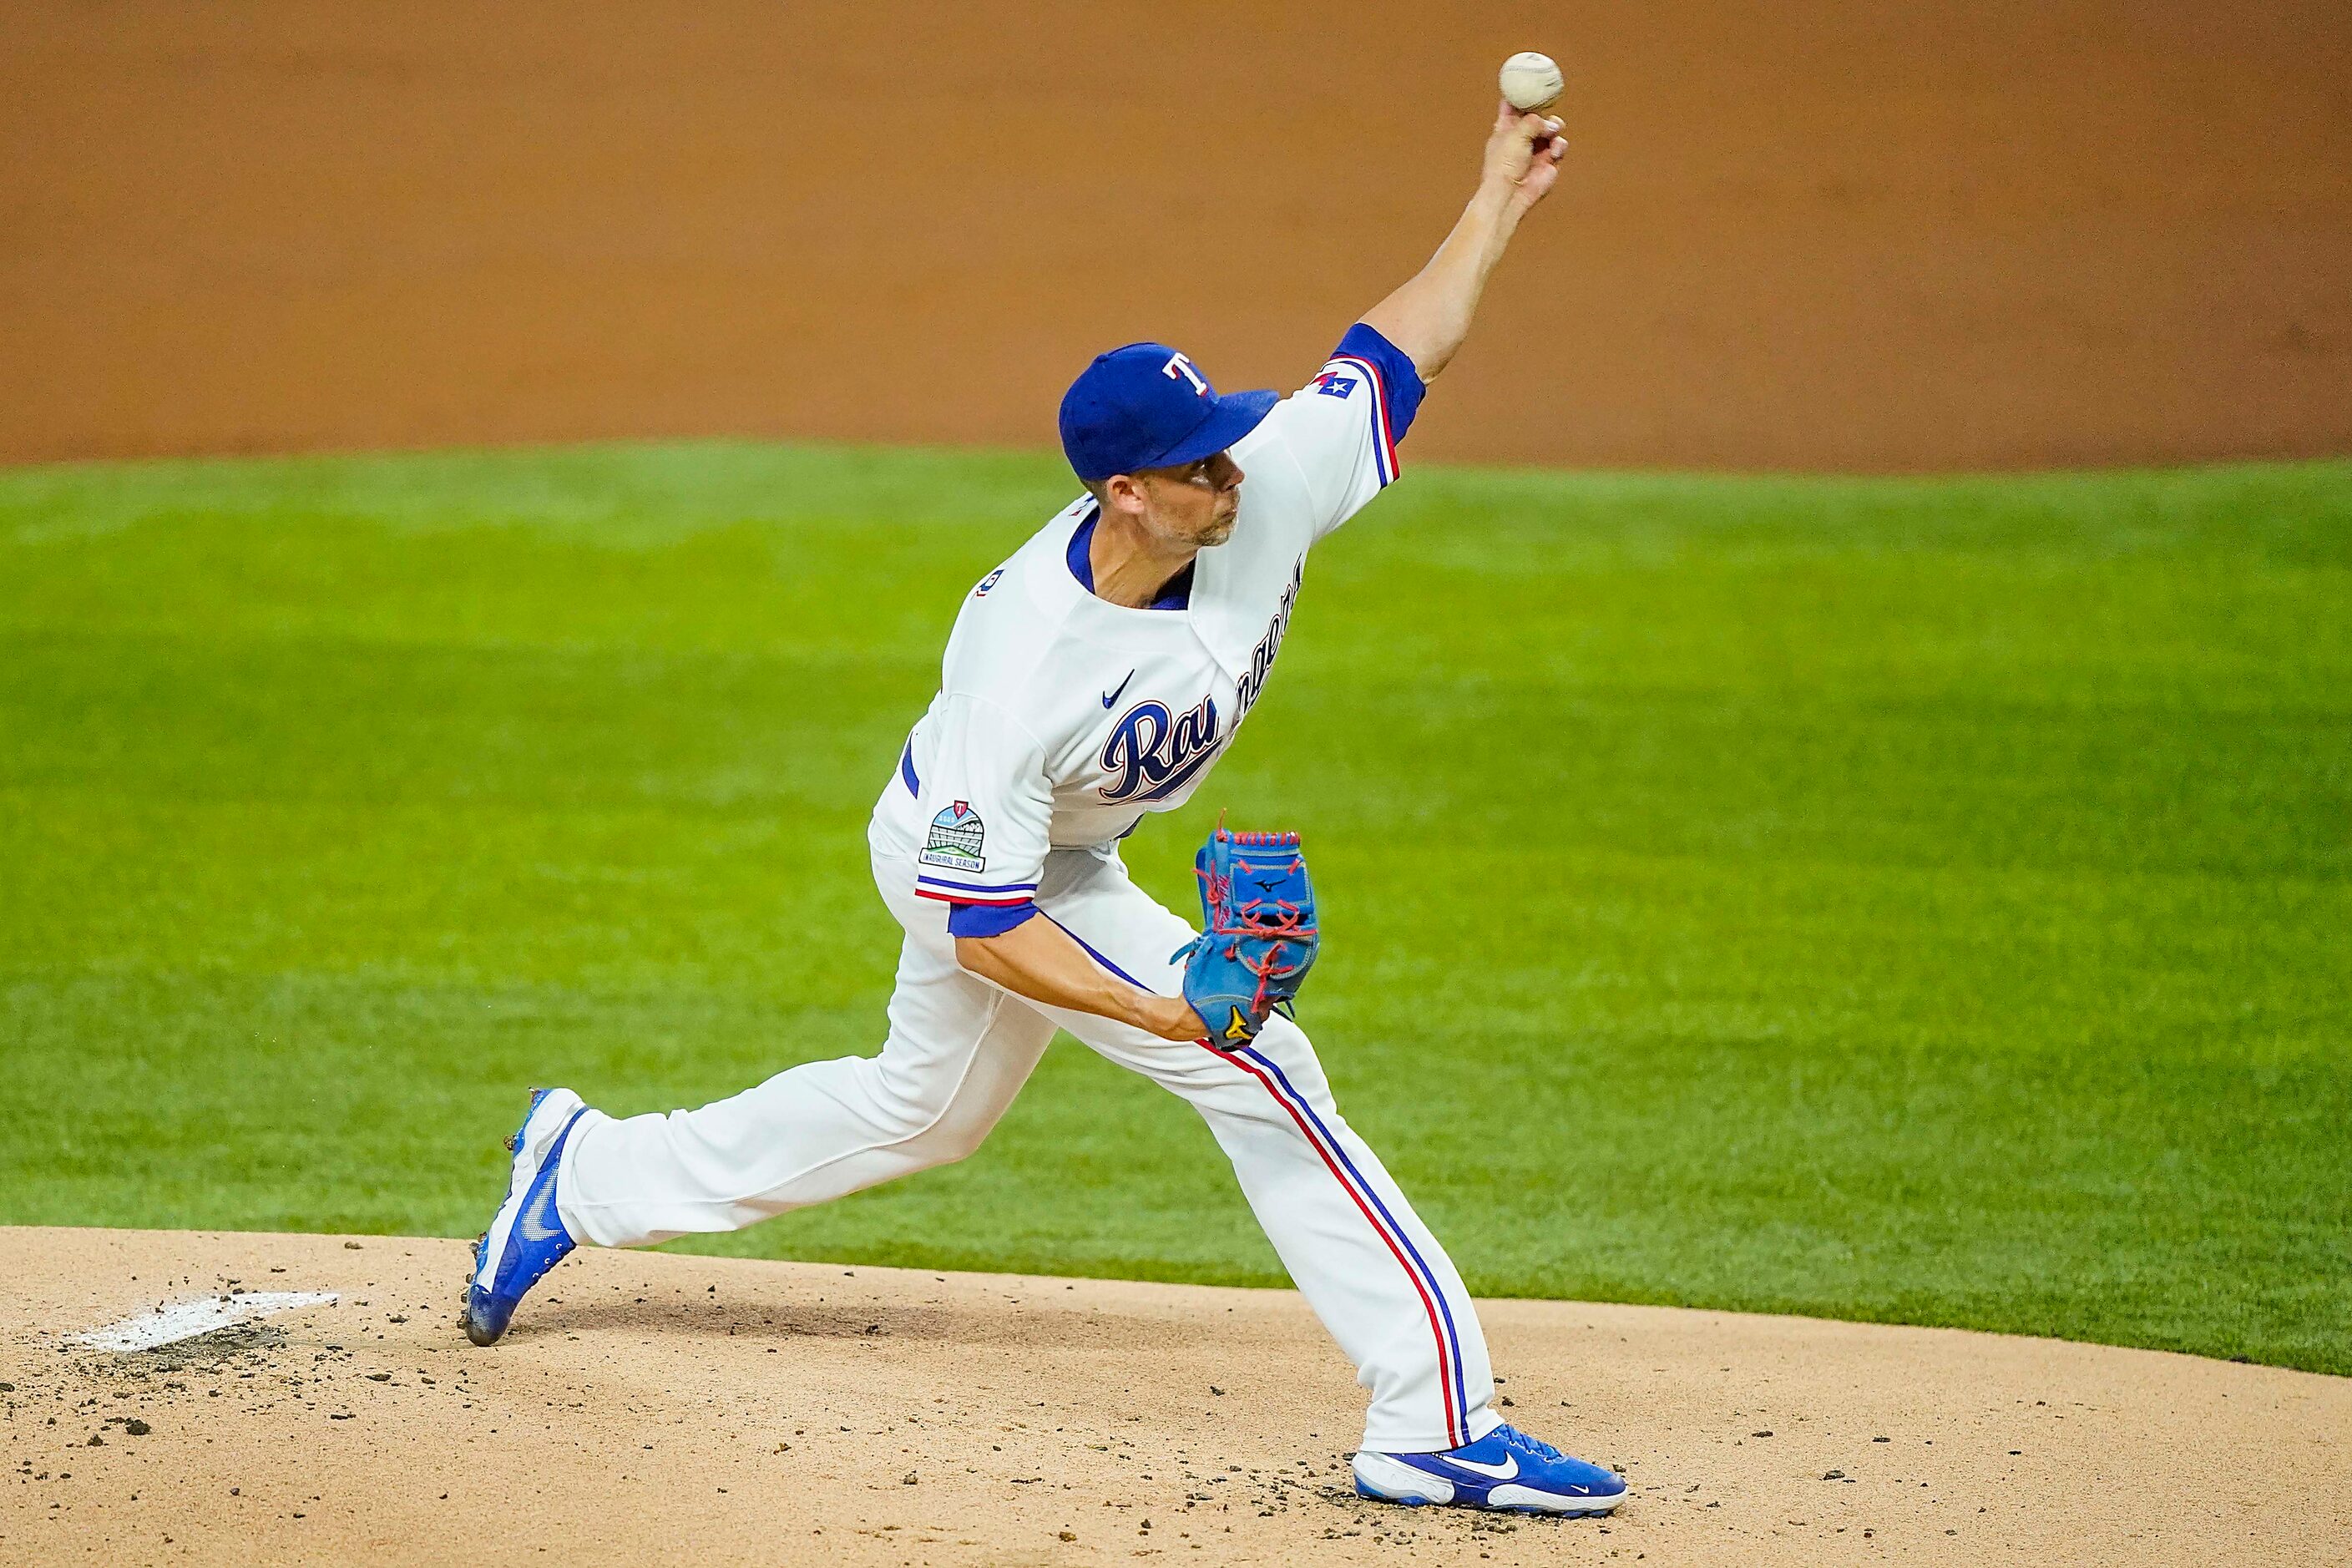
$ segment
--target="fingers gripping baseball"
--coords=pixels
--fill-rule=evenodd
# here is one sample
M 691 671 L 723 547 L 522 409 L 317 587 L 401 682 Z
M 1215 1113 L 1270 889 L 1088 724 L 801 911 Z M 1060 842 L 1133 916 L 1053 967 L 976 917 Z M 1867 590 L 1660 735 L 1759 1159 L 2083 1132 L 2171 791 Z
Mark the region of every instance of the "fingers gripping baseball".
M 1507 184 L 1523 206 L 1531 206 L 1548 194 L 1557 181 L 1559 164 L 1566 152 L 1563 123 L 1559 119 L 1514 109 L 1507 100 L 1499 101 L 1497 114 L 1486 150 L 1486 174 Z

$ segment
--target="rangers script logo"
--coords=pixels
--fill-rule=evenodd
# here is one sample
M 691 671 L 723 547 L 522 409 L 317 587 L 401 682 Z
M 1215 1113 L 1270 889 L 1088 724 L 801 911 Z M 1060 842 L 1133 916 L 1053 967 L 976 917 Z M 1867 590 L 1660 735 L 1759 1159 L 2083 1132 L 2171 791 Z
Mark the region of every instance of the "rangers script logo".
M 1204 697 L 1196 707 L 1178 717 L 1162 702 L 1149 700 L 1133 706 L 1117 721 L 1100 753 L 1099 764 L 1115 778 L 1097 792 L 1108 802 L 1146 801 L 1165 798 L 1202 771 L 1216 752 L 1218 717 L 1213 698 Z
M 1303 579 L 1304 555 L 1297 560 L 1288 586 L 1285 590 L 1267 630 L 1254 650 L 1249 667 L 1238 680 L 1238 707 L 1244 716 L 1262 693 L 1265 680 L 1278 654 Z

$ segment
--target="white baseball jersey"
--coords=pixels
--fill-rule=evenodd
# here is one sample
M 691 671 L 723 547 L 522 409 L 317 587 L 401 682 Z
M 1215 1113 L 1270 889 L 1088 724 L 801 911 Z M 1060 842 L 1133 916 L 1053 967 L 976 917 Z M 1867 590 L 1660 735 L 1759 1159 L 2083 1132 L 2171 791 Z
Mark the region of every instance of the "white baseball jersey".
M 1280 403 L 1230 451 L 1244 473 L 1233 536 L 1197 555 L 1181 607 L 1129 609 L 1092 593 L 1086 547 L 1099 510 L 1089 497 L 1075 502 L 976 586 L 963 605 L 946 650 L 941 689 L 913 733 L 872 820 L 874 847 L 917 862 L 919 895 L 967 908 L 951 927 L 959 934 L 987 934 L 1024 918 L 1049 848 L 1104 845 L 1129 833 L 1144 814 L 1182 805 L 1228 745 L 1261 692 L 1280 648 L 1311 546 L 1362 507 L 1396 476 L 1394 447 L 1422 389 L 1409 362 L 1370 329 L 1357 327 L 1309 384 Z

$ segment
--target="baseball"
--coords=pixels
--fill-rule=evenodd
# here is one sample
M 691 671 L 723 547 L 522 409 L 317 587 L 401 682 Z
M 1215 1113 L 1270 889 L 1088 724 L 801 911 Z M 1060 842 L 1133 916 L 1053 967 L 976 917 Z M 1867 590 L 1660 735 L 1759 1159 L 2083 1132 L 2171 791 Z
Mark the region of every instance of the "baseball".
M 1503 96 L 1515 108 L 1523 111 L 1540 111 L 1549 108 L 1563 91 L 1564 80 L 1559 66 L 1546 54 L 1528 50 L 1511 56 L 1499 71 L 1499 84 Z

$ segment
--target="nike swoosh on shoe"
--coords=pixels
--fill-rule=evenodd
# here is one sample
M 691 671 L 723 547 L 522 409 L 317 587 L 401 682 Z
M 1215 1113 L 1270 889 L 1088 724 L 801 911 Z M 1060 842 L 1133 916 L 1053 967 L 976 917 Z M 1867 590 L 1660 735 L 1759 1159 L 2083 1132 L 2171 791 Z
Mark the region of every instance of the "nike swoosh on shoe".
M 1445 1464 L 1474 1472 L 1498 1481 L 1515 1479 L 1520 1473 L 1515 1456 L 1507 1456 L 1502 1464 L 1490 1464 L 1456 1457 L 1447 1456 L 1443 1459 Z
M 524 1238 L 533 1242 L 553 1239 L 559 1233 L 548 1224 L 548 1215 L 553 1205 L 554 1183 L 551 1181 L 541 1185 L 535 1200 L 519 1217 L 519 1226 Z

